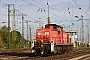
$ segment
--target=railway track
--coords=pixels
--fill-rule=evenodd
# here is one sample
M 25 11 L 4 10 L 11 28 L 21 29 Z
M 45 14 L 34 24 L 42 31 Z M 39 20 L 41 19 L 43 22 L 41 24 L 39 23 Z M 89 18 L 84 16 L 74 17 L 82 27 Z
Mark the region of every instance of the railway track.
M 83 60 L 90 59 L 90 54 L 87 54 L 85 55 L 74 58 L 68 60 Z
M 74 58 L 80 56 L 86 55 L 90 53 L 90 51 L 86 51 L 89 50 L 90 50 L 90 48 L 85 48 L 87 49 L 80 49 L 76 50 L 66 53 L 59 55 L 51 55 L 53 56 L 49 55 L 45 57 L 37 56 L 35 56 L 35 55 L 31 53 L 30 49 L 21 50 L 17 50 L 13 51 L 14 50 L 10 50 L 6 51 L 8 50 L 4 51 L 0 51 L 0 60 L 61 60 L 59 59 L 64 60 L 66 60 Z M 81 58 L 84 59 L 86 58 Z

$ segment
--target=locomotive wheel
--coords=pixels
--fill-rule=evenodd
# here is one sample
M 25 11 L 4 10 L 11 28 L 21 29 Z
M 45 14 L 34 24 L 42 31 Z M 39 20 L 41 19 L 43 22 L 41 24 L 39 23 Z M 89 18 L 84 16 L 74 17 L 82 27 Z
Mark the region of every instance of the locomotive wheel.
M 38 48 L 37 47 L 35 55 L 40 55 L 40 49 Z
M 70 50 L 73 51 L 74 49 L 73 44 L 71 47 L 70 45 Z
M 69 50 L 67 45 L 65 46 L 63 46 L 63 53 L 67 53 Z
M 45 54 L 50 54 L 50 46 L 45 46 L 45 50 L 44 48 Z
M 59 54 L 57 55 L 62 54 L 62 47 L 58 46 L 56 48 L 57 50 L 57 54 Z
M 43 57 L 46 57 L 49 53 L 50 55 L 50 47 L 49 46 L 45 46 L 44 49 L 44 53 L 40 55 Z
M 68 46 L 67 54 L 70 50 L 70 46 Z

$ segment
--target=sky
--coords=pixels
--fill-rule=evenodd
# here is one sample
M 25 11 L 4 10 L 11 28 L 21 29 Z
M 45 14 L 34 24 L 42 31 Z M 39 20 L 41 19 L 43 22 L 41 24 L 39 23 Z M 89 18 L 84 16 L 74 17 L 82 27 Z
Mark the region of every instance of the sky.
M 65 30 L 77 30 L 77 24 L 78 23 L 78 31 L 80 36 L 81 21 L 79 20 L 77 23 L 77 20 L 79 19 L 81 19 L 81 15 L 83 16 L 84 22 L 84 33 L 87 33 L 86 26 L 87 25 L 89 24 L 89 21 L 84 19 L 89 19 L 90 17 L 90 6 L 89 2 L 90 2 L 89 0 L 0 0 L 0 24 L 1 22 L 0 26 L 4 26 L 5 24 L 7 27 L 8 23 L 7 24 L 8 20 L 8 9 L 7 4 L 14 4 L 15 6 L 16 11 L 17 9 L 15 18 L 16 22 L 16 29 L 21 32 L 22 30 L 22 26 L 21 21 L 22 23 L 21 14 L 25 14 L 27 16 L 24 16 L 24 33 L 26 37 L 27 35 L 27 26 L 25 22 L 27 20 L 29 21 L 29 25 L 32 29 L 33 34 L 32 32 L 33 36 L 34 35 L 37 28 L 39 28 L 43 25 L 47 24 L 48 10 L 48 8 L 47 1 L 49 5 L 49 9 L 50 21 L 51 23 L 55 23 L 59 25 L 62 25 L 63 26 Z M 10 10 L 11 10 L 10 15 L 11 15 L 10 20 L 11 21 L 10 24 L 12 29 L 12 23 L 13 15 L 12 17 L 13 11 L 12 12 L 13 8 L 11 5 Z M 78 16 L 79 18 L 75 18 L 75 16 Z M 7 23 L 2 23 L 2 22 L 6 22 Z M 88 36 L 84 36 L 85 38 Z

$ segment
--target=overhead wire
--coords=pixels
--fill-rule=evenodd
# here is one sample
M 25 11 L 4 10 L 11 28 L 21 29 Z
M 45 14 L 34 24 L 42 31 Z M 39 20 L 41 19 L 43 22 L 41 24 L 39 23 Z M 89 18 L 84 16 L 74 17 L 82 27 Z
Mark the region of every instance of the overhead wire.
M 76 2 L 73 0 L 72 0 L 77 6 L 78 8 L 79 6 L 79 10 L 80 9 L 89 17 L 90 17 L 81 7 L 76 3 L 78 2 Z
M 21 0 L 26 2 L 38 8 L 40 8 L 37 6 L 24 0 Z M 49 13 L 62 19 L 64 19 L 52 13 Z M 35 2 L 40 3 L 34 0 Z M 2 3 L 7 4 L 3 2 Z M 42 5 L 44 5 L 43 3 Z M 16 1 L 16 0 L 15 0 Z M 33 1 L 33 0 L 32 0 Z M 16 2 L 15 3 L 16 3 Z M 46 5 L 45 5 L 46 6 Z M 35 19 L 34 20 L 35 20 Z
M 25 1 L 25 2 L 30 4 L 38 8 L 41 8 L 37 6 L 24 0 L 21 1 Z M 64 19 L 50 12 L 49 13 L 62 19 Z M 45 12 L 49 12 L 47 11 L 45 10 Z M 43 5 L 44 5 L 44 4 L 43 3 Z M 45 6 L 46 6 L 46 5 L 45 4 Z M 34 20 L 35 20 L 35 19 L 34 18 Z
M 52 7 L 53 6 L 48 6 L 53 9 L 64 13 L 64 11 L 62 11 Z M 33 1 L 42 5 L 47 6 L 47 5 L 41 3 L 35 0 L 33 0 Z M 66 3 L 69 3 L 74 2 L 72 1 L 68 2 Z M 62 4 L 64 4 L 63 2 Z M 68 14 L 67 12 L 66 14 Z M 73 14 L 72 16 L 74 16 Z M 63 9 L 64 9 L 64 8 L 63 7 Z
M 37 6 L 24 0 L 21 0 L 32 5 L 38 8 L 41 8 Z M 49 13 L 55 16 L 64 20 L 64 18 L 62 18 L 59 16 L 57 16 L 57 15 L 50 12 Z M 37 1 L 33 0 L 35 2 L 41 4 L 45 6 L 48 6 Z M 50 7 L 53 9 L 57 10 L 57 9 Z M 48 12 L 47 10 L 46 12 Z M 63 12 L 62 10 L 61 12 Z M 60 11 L 60 10 L 59 9 L 59 11 Z
M 62 4 L 51 5 L 54 6 L 66 4 L 73 2 L 74 1 L 69 1 L 71 2 L 60 3 Z
M 5 7 L 6 5 L 7 4 L 1 1 L 0 2 L 4 4 L 5 5 L 0 5 L 2 7 L 6 9 L 8 8 Z
M 21 0 L 32 5 L 38 8 L 39 8 L 39 7 L 31 3 L 24 0 Z M 60 18 L 62 17 L 55 15 L 57 14 L 49 13 L 51 14 L 62 19 L 63 19 L 65 18 Z M 47 5 L 41 3 L 39 4 L 45 5 L 45 6 Z M 38 2 L 34 0 L 31 0 L 37 2 L 38 3 L 40 2 Z M 54 7 L 53 9 L 55 9 Z M 68 2 L 67 1 L 67 3 L 68 3 Z M 56 8 L 56 10 L 57 10 L 57 9 Z M 46 12 L 47 12 L 47 11 L 46 10 Z M 62 12 L 62 11 L 61 10 L 61 12 Z M 64 13 L 65 15 L 65 12 Z M 34 18 L 34 20 L 35 20 L 35 19 Z
M 39 8 L 39 7 L 27 1 L 23 0 L 21 0 L 29 4 L 38 8 Z M 32 0 L 32 1 L 33 1 L 34 0 Z
M 6 6 L 6 3 L 5 3 L 0 0 L 0 2 L 4 4 L 5 5 L 0 5 L 1 7 L 7 9 L 5 6 Z M 8 16 L 7 15 L 1 14 L 0 15 L 4 16 Z
M 90 11 L 90 0 L 89 1 L 88 10 L 87 8 L 86 13 L 89 11 Z
M 72 12 L 72 15 L 71 13 L 68 9 L 68 13 L 65 12 L 52 7 L 53 6 L 48 6 L 53 9 L 64 13 L 65 14 L 63 15 L 68 14 L 73 17 L 75 17 L 75 14 L 74 16 Z M 60 16 L 55 15 L 57 14 L 49 13 L 51 14 L 64 20 L 67 18 L 65 16 L 65 19 L 60 17 Z M 45 6 L 46 6 L 46 5 L 34 0 L 34 2 L 41 4 Z M 72 1 L 68 2 L 66 3 L 69 3 L 74 2 Z M 70 22 L 69 20 L 68 22 Z M 63 4 L 64 4 L 64 3 L 63 2 Z M 63 9 L 64 9 L 64 8 L 63 7 Z M 69 9 L 70 9 L 70 8 L 69 7 Z M 67 21 L 67 20 L 66 19 L 66 21 Z
M 27 15 L 27 17 L 33 20 L 35 21 L 33 21 L 29 20 L 27 20 L 32 22 L 36 21 L 37 20 Z M 18 15 L 22 14 L 19 10 L 20 14 Z
M 0 15 L 6 16 L 8 15 L 1 14 Z
M 46 6 L 48 6 L 35 0 L 32 0 L 35 2 L 42 5 Z M 50 8 L 54 9 L 56 9 L 51 7 L 53 6 L 49 6 Z M 61 10 L 61 12 L 62 12 L 62 11 Z
M 39 8 L 41 8 L 35 5 L 31 3 L 33 2 L 27 2 L 29 1 L 21 0 L 35 7 Z M 28 16 L 30 18 L 34 20 L 37 20 L 33 18 Z M 32 1 L 33 1 L 34 0 L 32 0 Z

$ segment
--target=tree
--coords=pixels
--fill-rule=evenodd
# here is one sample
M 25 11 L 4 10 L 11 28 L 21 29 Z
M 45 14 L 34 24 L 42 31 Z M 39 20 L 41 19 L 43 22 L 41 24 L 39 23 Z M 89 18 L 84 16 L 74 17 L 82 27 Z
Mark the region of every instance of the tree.
M 1 37 L 4 43 L 7 43 L 8 37 L 8 28 L 5 26 L 3 26 L 0 30 Z
M 26 39 L 24 37 L 22 37 L 20 32 L 18 31 L 11 31 L 10 34 L 10 44 L 9 48 L 14 49 L 15 48 L 16 49 L 21 43 L 21 39 L 23 38 L 24 46 L 25 44 Z M 6 26 L 4 26 L 0 28 L 0 48 L 6 46 L 8 46 L 8 36 L 9 32 L 8 31 L 8 27 Z
M 2 41 L 4 46 L 5 45 L 6 45 L 8 41 L 8 27 L 4 26 L 0 28 L 0 33 L 1 37 L 0 38 L 1 40 L 0 41 Z

